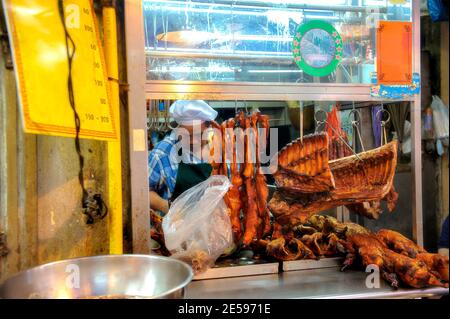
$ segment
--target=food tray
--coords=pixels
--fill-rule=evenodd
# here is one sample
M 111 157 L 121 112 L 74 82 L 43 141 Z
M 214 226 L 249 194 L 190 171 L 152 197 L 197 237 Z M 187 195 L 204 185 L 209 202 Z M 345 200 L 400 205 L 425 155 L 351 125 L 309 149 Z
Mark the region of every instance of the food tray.
M 302 260 L 288 261 L 282 262 L 282 271 L 286 272 L 291 271 L 311 269 L 328 268 L 338 267 L 342 265 L 343 259 L 342 257 L 336 257 L 332 258 L 323 258 L 319 260 L 313 260 L 309 259 L 307 260 Z
M 277 262 L 262 262 L 257 264 L 241 265 L 226 266 L 218 265 L 216 267 L 208 269 L 206 272 L 194 276 L 193 280 L 217 279 L 222 278 L 237 277 L 258 275 L 275 274 L 279 273 L 279 268 L 280 264 Z

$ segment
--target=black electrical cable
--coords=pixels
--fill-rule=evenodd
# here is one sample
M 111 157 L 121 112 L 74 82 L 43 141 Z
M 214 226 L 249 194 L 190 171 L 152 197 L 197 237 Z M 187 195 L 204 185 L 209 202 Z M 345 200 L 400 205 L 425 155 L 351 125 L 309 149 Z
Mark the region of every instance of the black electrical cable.
M 85 187 L 84 182 L 84 158 L 81 152 L 80 140 L 79 136 L 81 127 L 81 123 L 79 115 L 76 109 L 73 84 L 72 75 L 73 60 L 76 52 L 76 45 L 67 29 L 64 11 L 64 0 L 58 0 L 58 9 L 65 35 L 65 43 L 68 62 L 68 78 L 67 82 L 69 102 L 74 114 L 75 129 L 76 133 L 75 138 L 75 146 L 79 161 L 79 170 L 78 177 L 82 192 L 82 203 L 83 213 L 87 215 L 87 224 L 92 224 L 94 221 L 94 217 L 97 216 L 101 219 L 107 214 L 107 208 L 100 194 L 96 194 L 91 197 Z

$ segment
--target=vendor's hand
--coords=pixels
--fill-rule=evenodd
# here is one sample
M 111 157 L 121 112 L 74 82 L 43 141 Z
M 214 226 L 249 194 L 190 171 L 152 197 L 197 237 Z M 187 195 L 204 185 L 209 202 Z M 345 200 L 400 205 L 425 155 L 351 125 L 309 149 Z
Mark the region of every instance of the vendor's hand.
M 149 194 L 150 208 L 154 210 L 159 211 L 165 214 L 167 214 L 168 210 L 169 210 L 169 205 L 168 201 L 159 196 L 156 192 L 152 191 L 150 191 Z

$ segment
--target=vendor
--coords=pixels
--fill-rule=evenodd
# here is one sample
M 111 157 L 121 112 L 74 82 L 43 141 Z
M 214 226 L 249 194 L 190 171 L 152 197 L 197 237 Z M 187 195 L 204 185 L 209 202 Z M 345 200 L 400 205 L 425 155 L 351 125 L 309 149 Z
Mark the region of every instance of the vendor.
M 165 214 L 169 211 L 169 201 L 174 199 L 186 190 L 207 179 L 211 172 L 212 168 L 195 149 L 207 147 L 208 141 L 202 138 L 205 130 L 209 128 L 209 122 L 214 121 L 218 113 L 205 102 L 200 100 L 179 100 L 172 104 L 169 110 L 170 115 L 174 120 L 178 126 L 174 129 L 161 141 L 155 145 L 154 149 L 150 152 L 148 161 L 149 173 L 149 192 L 150 208 Z M 185 145 L 188 145 L 188 151 L 185 150 Z

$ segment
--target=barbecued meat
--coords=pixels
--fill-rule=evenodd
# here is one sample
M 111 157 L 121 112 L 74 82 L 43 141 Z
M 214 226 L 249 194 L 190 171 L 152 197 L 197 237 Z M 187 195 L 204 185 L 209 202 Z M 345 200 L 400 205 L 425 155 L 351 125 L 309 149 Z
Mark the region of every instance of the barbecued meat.
M 247 117 L 246 119 L 245 117 L 245 123 L 243 128 L 245 132 L 246 133 L 244 138 L 245 144 L 244 142 L 245 147 L 244 151 L 245 161 L 243 164 L 244 169 L 243 173 L 242 173 L 245 178 L 249 178 L 253 177 L 254 172 L 254 168 L 253 151 L 255 144 L 255 140 L 251 137 L 255 136 L 251 133 L 251 119 Z
M 363 266 L 374 265 L 378 266 L 383 278 L 390 282 L 393 287 L 398 287 L 398 279 L 412 287 L 421 288 L 429 286 L 439 286 L 444 287 L 449 285 L 441 282 L 428 268 L 424 262 L 406 256 L 395 252 L 391 250 L 374 234 L 356 234 L 347 237 L 344 245 L 348 254 L 344 263 L 342 270 L 353 264 L 356 257 L 360 256 Z
M 299 240 L 295 238 L 287 241 L 282 237 L 271 241 L 267 244 L 266 251 L 267 255 L 272 257 L 278 260 L 287 261 L 295 260 L 300 259 L 317 259 L 313 252 L 305 245 Z
M 381 200 L 376 200 L 374 201 L 367 201 L 359 203 L 351 204 L 345 206 L 350 210 L 355 213 L 357 213 L 370 219 L 378 219 L 380 215 L 383 211 L 381 207 Z M 398 199 L 398 194 L 395 190 L 394 186 L 392 185 L 391 189 L 388 193 L 382 200 L 387 202 L 388 211 L 391 212 L 394 210 Z
M 444 283 L 429 270 L 427 266 L 423 261 L 405 256 L 397 253 L 388 249 L 384 249 L 384 256 L 385 262 L 390 269 L 397 274 L 401 281 L 412 287 L 419 288 L 423 288 L 429 286 L 449 287 L 447 286 L 449 285 Z
M 261 170 L 259 143 L 260 138 L 263 145 L 267 143 L 269 124 L 269 117 L 256 112 L 248 116 L 241 111 L 236 117 L 223 122 L 219 127 L 217 123 L 213 126 L 221 132 L 221 138 L 215 137 L 211 153 L 216 155 L 220 152 L 222 163 L 218 165 L 215 157 L 212 162 L 213 170 L 212 174 L 221 174 L 230 178 L 232 184 L 224 199 L 229 211 L 235 243 L 239 244 L 242 240 L 243 245 L 249 247 L 260 239 L 269 236 L 272 227 L 267 203 L 269 194 L 266 179 Z M 265 129 L 265 134 L 259 136 L 258 125 Z M 243 220 L 241 223 L 241 211 Z
M 266 115 L 262 115 L 261 113 L 258 113 L 258 121 L 263 129 L 264 129 L 266 142 L 268 140 L 270 131 L 269 118 L 270 117 Z
M 278 169 L 273 175 L 275 179 L 277 187 L 282 190 L 287 188 L 290 192 L 311 193 L 328 191 L 334 188 L 334 182 L 328 162 L 328 140 L 326 134 L 305 135 L 302 139 L 298 139 L 284 147 L 278 154 Z
M 388 247 L 394 251 L 401 254 L 408 256 L 412 258 L 416 258 L 417 253 L 425 253 L 426 251 L 411 240 L 407 238 L 401 234 L 395 231 L 386 229 L 382 229 L 377 232 L 376 236 Z
M 425 263 L 430 271 L 434 273 L 439 278 L 445 281 L 449 281 L 449 257 L 438 254 L 429 253 L 423 248 L 401 234 L 395 231 L 386 229 L 383 229 L 377 232 L 376 236 L 382 241 L 392 250 L 398 253 L 421 261 Z
M 421 261 L 425 263 L 431 272 L 437 277 L 444 281 L 449 282 L 449 257 L 438 254 L 430 253 L 419 253 L 416 255 L 416 259 Z
M 370 219 L 378 219 L 380 215 L 382 212 L 381 206 L 381 202 L 379 201 L 365 201 L 367 202 L 358 203 L 347 205 L 346 206 L 349 210 L 353 212 L 366 217 Z
M 245 213 L 244 211 L 245 218 L 244 222 L 245 228 L 243 239 L 243 245 L 248 246 L 252 240 L 257 239 L 257 234 L 258 228 L 260 224 L 258 213 L 256 190 L 254 180 L 251 178 L 246 178 L 244 182 L 245 186 L 246 196 L 246 200 Z
M 228 193 L 230 208 L 230 218 L 232 226 L 232 229 L 236 243 L 240 241 L 242 234 L 242 229 L 241 225 L 240 216 L 241 210 L 243 206 L 241 196 L 241 187 L 243 183 L 242 178 L 239 173 L 237 164 L 235 148 L 235 135 L 233 130 L 235 123 L 232 118 L 229 122 L 228 126 L 231 135 L 229 140 L 233 151 L 231 167 L 231 181 L 232 185 L 229 190 Z
M 266 236 L 270 233 L 272 227 L 270 221 L 270 212 L 267 205 L 269 194 L 269 190 L 267 184 L 266 177 L 262 173 L 261 168 L 260 155 L 261 151 L 259 147 L 261 139 L 266 142 L 262 144 L 267 145 L 268 129 L 268 117 L 262 115 L 258 112 L 252 116 L 252 126 L 255 130 L 256 134 L 256 174 L 255 181 L 257 197 L 257 203 L 259 216 L 261 224 L 259 231 L 259 238 L 262 238 Z M 257 125 L 259 121 L 263 127 L 266 134 L 260 136 Z
M 399 196 L 394 187 L 394 185 L 392 185 L 391 189 L 385 197 L 384 199 L 387 203 L 388 210 L 389 212 L 393 212 L 397 203 L 398 199 Z
M 369 201 L 380 200 L 386 196 L 391 189 L 395 172 L 397 157 L 397 142 L 394 141 L 379 148 L 358 154 L 358 156 L 351 156 L 336 160 L 329 163 L 331 171 L 335 184 L 335 188 L 327 192 L 316 192 L 311 194 L 298 192 L 296 187 L 283 187 L 276 192 L 269 203 L 269 207 L 271 211 L 281 224 L 289 223 L 294 226 L 299 223 L 303 223 L 313 214 L 342 205 L 347 205 Z

